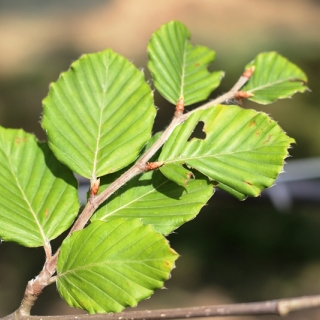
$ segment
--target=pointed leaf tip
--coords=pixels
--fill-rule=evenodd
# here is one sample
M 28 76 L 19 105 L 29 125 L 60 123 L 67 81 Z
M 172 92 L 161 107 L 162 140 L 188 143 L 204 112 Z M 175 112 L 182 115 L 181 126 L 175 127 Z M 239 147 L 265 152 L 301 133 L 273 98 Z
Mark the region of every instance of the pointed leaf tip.
M 207 69 L 208 65 L 215 60 L 215 52 L 203 46 L 192 46 L 190 42 L 190 32 L 182 22 L 172 21 L 162 26 L 153 34 L 148 45 L 149 62 L 148 67 L 154 78 L 154 84 L 157 89 L 167 100 L 176 105 L 179 100 L 183 97 L 185 106 L 201 101 L 207 98 L 214 89 L 219 85 L 224 73 L 220 71 L 218 72 L 209 73 Z

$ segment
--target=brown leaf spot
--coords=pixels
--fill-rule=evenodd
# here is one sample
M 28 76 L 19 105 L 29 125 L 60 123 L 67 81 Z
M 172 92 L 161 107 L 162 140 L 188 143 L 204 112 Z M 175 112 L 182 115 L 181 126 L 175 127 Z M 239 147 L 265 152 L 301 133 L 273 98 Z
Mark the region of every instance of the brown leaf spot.
M 251 182 L 245 181 L 244 180 L 245 183 L 251 186 L 253 185 Z
M 272 135 L 268 135 L 268 137 L 263 143 L 263 144 L 266 143 L 270 142 L 270 141 L 272 137 Z
M 15 143 L 18 144 L 24 143 L 27 142 L 27 138 L 26 137 L 22 138 L 21 137 L 17 137 L 15 140 Z
M 253 120 L 249 123 L 249 127 L 255 127 L 256 126 L 256 122 L 257 121 Z

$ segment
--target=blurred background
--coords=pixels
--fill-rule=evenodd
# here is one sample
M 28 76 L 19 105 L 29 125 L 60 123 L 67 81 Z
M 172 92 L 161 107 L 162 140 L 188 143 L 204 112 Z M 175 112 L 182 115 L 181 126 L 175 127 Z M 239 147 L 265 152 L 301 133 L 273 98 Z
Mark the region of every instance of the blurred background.
M 45 136 L 40 126 L 42 108 L 41 102 L 48 92 L 48 86 L 82 54 L 111 48 L 145 70 L 148 77 L 146 46 L 152 33 L 164 23 L 174 19 L 184 22 L 191 31 L 193 43 L 207 46 L 216 51 L 217 57 L 210 70 L 223 70 L 227 73 L 219 89 L 213 92 L 211 99 L 229 90 L 242 73 L 244 66 L 260 52 L 275 50 L 302 68 L 308 74 L 310 91 L 265 107 L 245 102 L 244 106 L 265 111 L 278 121 L 284 130 L 297 141 L 286 166 L 275 187 L 263 192 L 261 197 L 240 202 L 219 190 L 195 220 L 184 225 L 168 238 L 171 244 L 181 256 L 170 280 L 166 284 L 167 290 L 160 290 L 150 299 L 139 304 L 139 309 L 188 306 L 255 301 L 315 294 L 320 294 L 320 88 L 320 0 L 271 1 L 267 0 L 164 0 L 158 1 L 134 0 L 0 0 L 0 126 L 23 128 L 44 141 Z M 12 243 L 1 243 L 0 248 L 0 317 L 14 311 L 19 305 L 27 282 L 41 270 L 44 259 L 43 249 L 26 249 Z M 60 299 L 55 287 L 52 285 L 46 289 L 33 310 L 35 314 L 51 315 L 77 312 Z M 155 99 L 159 109 L 154 132 L 161 130 L 171 117 L 173 108 L 156 94 Z M 320 319 L 320 309 L 292 314 L 286 319 Z M 237 317 L 236 319 L 256 319 L 253 317 Z M 272 315 L 263 318 L 273 320 Z

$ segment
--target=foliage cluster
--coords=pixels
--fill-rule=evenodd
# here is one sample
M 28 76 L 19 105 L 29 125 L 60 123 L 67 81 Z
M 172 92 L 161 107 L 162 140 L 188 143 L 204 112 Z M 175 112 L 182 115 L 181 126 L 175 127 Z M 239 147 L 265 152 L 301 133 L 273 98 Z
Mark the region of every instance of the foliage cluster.
M 295 65 L 275 52 L 262 53 L 246 66 L 243 74 L 229 92 L 186 113 L 184 107 L 206 100 L 213 90 L 218 87 L 224 74 L 220 71 L 210 73 L 207 68 L 216 54 L 205 46 L 191 46 L 189 30 L 181 23 L 174 20 L 164 25 L 153 34 L 148 45 L 149 62 L 148 66 L 154 80 L 154 85 L 161 95 L 175 106 L 173 120 L 165 130 L 152 136 L 152 129 L 156 112 L 152 90 L 144 78 L 143 73 L 123 57 L 109 49 L 102 52 L 84 55 L 78 60 L 52 84 L 43 104 L 42 126 L 47 135 L 48 142 L 40 142 L 32 135 L 21 130 L 0 128 L 0 223 L 0 236 L 5 241 L 13 241 L 28 247 L 43 246 L 46 254 L 44 268 L 38 276 L 29 281 L 24 298 L 17 314 L 28 315 L 37 297 L 46 286 L 55 282 L 61 296 L 69 305 L 86 310 L 90 313 L 121 312 L 126 306 L 135 306 L 139 301 L 148 297 L 168 279 L 178 255 L 169 245 L 165 236 L 195 217 L 213 194 L 215 188 L 220 188 L 242 200 L 249 196 L 258 196 L 262 190 L 271 186 L 282 170 L 288 147 L 295 141 L 286 135 L 276 122 L 264 113 L 246 109 L 237 104 L 231 105 L 225 101 L 247 99 L 263 105 L 306 90 L 306 75 Z M 81 209 L 78 199 L 77 182 L 74 173 L 89 179 L 91 184 L 86 205 Z M 52 253 L 50 241 L 70 228 L 70 232 L 56 253 Z M 193 137 L 193 132 L 200 122 L 205 138 Z

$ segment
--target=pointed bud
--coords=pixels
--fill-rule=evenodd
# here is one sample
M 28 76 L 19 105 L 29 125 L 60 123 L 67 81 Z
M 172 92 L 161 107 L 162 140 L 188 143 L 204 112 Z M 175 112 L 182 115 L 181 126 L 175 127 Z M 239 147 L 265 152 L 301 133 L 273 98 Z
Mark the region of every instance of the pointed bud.
M 255 95 L 253 93 L 242 91 L 238 91 L 235 96 L 236 99 L 239 99 L 252 97 Z
M 98 178 L 98 179 L 91 183 L 90 194 L 91 197 L 95 196 L 96 195 L 97 195 L 100 185 L 100 178 Z
M 255 69 L 255 66 L 251 66 L 251 67 L 247 69 L 243 72 L 242 76 L 248 78 L 248 79 L 251 78 L 252 75 Z

